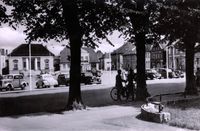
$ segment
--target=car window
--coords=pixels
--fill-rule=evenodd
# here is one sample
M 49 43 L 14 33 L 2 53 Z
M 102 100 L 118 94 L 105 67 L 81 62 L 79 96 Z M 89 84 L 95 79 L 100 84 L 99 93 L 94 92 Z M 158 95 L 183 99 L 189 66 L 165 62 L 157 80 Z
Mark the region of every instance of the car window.
M 6 74 L 5 79 L 13 79 L 13 76 L 11 75 L 7 75 Z
M 19 75 L 15 75 L 14 78 L 15 79 L 23 79 L 23 76 Z
M 50 75 L 43 75 L 42 77 L 46 79 L 51 78 L 53 77 Z
M 93 76 L 91 72 L 87 72 L 86 71 L 85 76 Z

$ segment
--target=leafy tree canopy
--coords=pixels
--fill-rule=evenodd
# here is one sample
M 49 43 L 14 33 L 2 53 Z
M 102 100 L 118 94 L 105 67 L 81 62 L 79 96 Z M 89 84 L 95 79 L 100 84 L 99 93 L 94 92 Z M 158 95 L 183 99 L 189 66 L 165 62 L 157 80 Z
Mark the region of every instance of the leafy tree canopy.
M 2 23 L 6 23 L 8 19 L 8 17 L 6 13 L 6 8 L 2 5 L 0 5 L 0 26 Z
M 189 44 L 198 42 L 200 41 L 199 37 L 200 25 L 200 1 L 196 0 L 165 0 L 161 1 L 156 4 L 157 8 L 157 10 L 153 13 L 158 15 L 155 18 L 157 22 L 155 23 L 153 32 L 155 32 L 160 35 L 164 35 L 165 36 L 165 40 L 169 40 L 170 42 L 171 43 L 178 40 L 178 46 L 181 50 L 185 48 L 185 44 Z
M 19 23 L 20 24 L 26 27 L 25 33 L 28 35 L 27 40 L 43 40 L 48 41 L 46 40 L 54 39 L 58 41 L 61 41 L 65 39 L 68 39 L 68 35 L 65 21 L 63 17 L 63 11 L 62 6 L 60 0 L 1 0 L 7 5 L 13 7 L 10 17 L 10 24 L 16 27 Z M 94 41 L 99 42 L 100 38 L 107 39 L 109 43 L 109 41 L 106 36 L 111 32 L 117 29 L 121 31 L 128 27 L 129 22 L 124 14 L 120 12 L 118 8 L 112 8 L 114 4 L 105 4 L 97 1 L 83 0 L 77 0 L 78 8 L 79 19 L 81 27 L 80 34 L 81 32 L 82 36 L 83 44 L 88 45 L 93 47 L 98 45 Z

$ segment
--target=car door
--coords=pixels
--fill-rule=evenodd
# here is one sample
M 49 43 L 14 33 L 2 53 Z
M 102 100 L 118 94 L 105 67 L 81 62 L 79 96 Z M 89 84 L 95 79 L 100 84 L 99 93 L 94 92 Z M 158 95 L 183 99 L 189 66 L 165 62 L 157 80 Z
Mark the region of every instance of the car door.
M 20 85 L 20 75 L 14 75 L 12 85 L 13 83 L 13 87 L 19 87 Z

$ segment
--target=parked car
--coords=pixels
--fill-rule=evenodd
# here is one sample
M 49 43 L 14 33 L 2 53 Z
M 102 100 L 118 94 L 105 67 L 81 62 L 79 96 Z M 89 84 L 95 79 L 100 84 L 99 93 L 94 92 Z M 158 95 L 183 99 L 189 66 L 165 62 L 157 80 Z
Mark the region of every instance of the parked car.
M 23 75 L 19 74 L 7 74 L 9 75 L 4 75 L 0 82 L 0 90 L 4 89 L 9 90 L 14 90 L 16 88 L 21 88 L 23 91 L 27 85 L 28 87 L 28 82 L 25 81 Z
M 39 88 L 44 88 L 53 86 L 56 87 L 58 86 L 58 81 L 50 74 L 43 74 L 38 76 L 38 80 L 36 82 L 36 87 Z
M 175 74 L 176 73 L 171 70 L 173 69 L 159 68 L 158 71 L 162 76 L 163 78 L 167 78 L 167 71 L 168 73 L 168 77 L 171 78 L 177 78 L 179 77 Z
M 86 73 L 81 73 L 81 83 L 88 84 L 92 84 L 93 80 L 93 76 L 91 72 L 84 72 Z
M 184 72 L 180 70 L 175 70 L 174 73 L 178 76 L 176 77 L 183 78 L 184 78 Z
M 70 81 L 69 74 L 59 74 L 57 78 L 58 84 L 59 85 L 64 85 L 68 86 Z
M 87 72 L 81 73 L 81 83 L 88 84 L 101 84 L 101 77 L 98 75 L 93 75 L 93 73 L 89 71 L 85 71 Z
M 147 79 L 161 79 L 162 77 L 163 76 L 154 69 L 146 69 L 146 73 Z

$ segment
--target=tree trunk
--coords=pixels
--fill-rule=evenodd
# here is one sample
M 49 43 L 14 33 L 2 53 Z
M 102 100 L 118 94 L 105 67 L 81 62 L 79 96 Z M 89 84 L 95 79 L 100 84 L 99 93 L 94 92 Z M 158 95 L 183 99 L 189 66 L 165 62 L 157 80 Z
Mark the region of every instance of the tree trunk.
M 186 49 L 186 62 L 185 60 L 186 64 L 186 83 L 185 94 L 194 95 L 198 94 L 197 89 L 195 85 L 194 69 L 194 45 L 196 44 L 189 42 L 185 41 Z
M 146 68 L 145 65 L 145 53 L 146 53 L 145 48 L 146 40 L 145 33 L 146 21 L 144 20 L 148 20 L 146 15 L 142 14 L 130 14 L 131 23 L 132 23 L 134 29 L 135 37 L 136 48 L 137 56 L 137 80 L 136 78 L 137 85 L 136 96 L 136 100 L 144 100 L 150 95 L 147 90 L 146 85 L 146 76 L 145 72 Z M 137 4 L 136 7 L 137 11 L 142 12 L 144 12 L 144 0 L 136 0 Z
M 136 98 L 136 100 L 144 100 L 149 96 L 150 96 L 147 90 L 146 85 L 146 79 L 145 68 L 146 70 L 145 63 L 145 35 L 144 33 L 140 33 L 135 35 L 136 44 L 137 60 L 137 80 L 136 78 L 137 83 Z
M 78 8 L 76 4 L 76 1 L 72 0 L 62 0 L 63 14 L 66 24 L 66 29 L 68 33 L 69 37 L 71 54 L 70 76 L 69 98 L 68 99 L 67 110 L 77 109 L 81 109 L 85 108 L 85 107 L 82 101 L 81 94 L 80 86 L 81 72 L 80 57 L 81 59 L 81 48 L 82 44 L 81 37 L 82 39 L 81 28 L 79 23 L 78 14 Z

